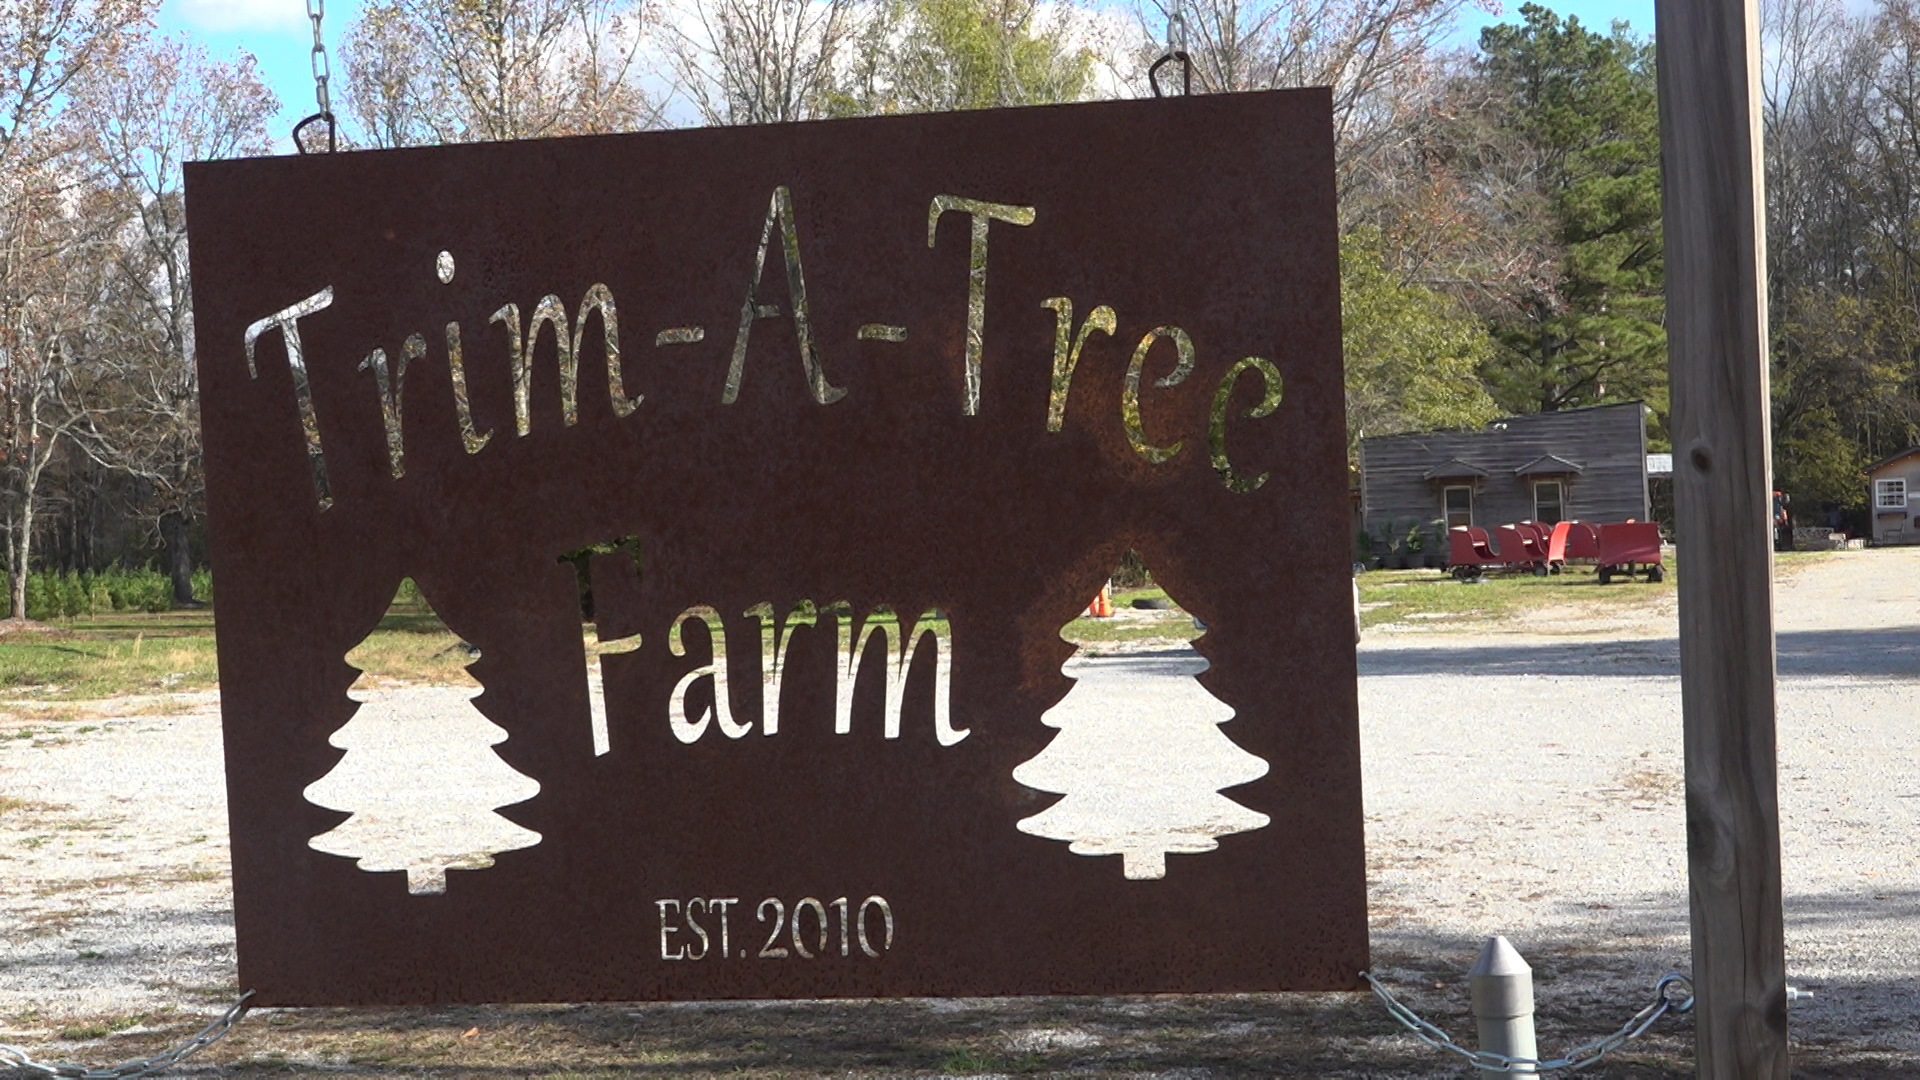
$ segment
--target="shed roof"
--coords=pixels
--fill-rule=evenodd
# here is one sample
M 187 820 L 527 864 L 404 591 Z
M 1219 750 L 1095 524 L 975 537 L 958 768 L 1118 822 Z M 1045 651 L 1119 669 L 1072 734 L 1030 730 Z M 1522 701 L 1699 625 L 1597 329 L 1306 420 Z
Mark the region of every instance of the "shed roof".
M 1514 470 L 1516 476 L 1545 475 L 1577 475 L 1583 471 L 1584 466 L 1553 454 L 1545 454 Z
M 1490 475 L 1487 471 L 1457 458 L 1453 458 L 1431 468 L 1423 474 L 1423 478 L 1429 480 L 1463 478 L 1485 478 Z
M 1865 472 L 1872 473 L 1882 468 L 1889 466 L 1909 457 L 1920 453 L 1920 447 L 1911 447 L 1865 467 Z

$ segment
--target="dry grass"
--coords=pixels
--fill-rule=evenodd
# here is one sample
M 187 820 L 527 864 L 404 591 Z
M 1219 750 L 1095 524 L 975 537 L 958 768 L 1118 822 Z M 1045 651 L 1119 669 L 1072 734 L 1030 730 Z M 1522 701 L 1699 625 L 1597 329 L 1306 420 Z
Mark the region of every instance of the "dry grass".
M 522 1006 L 273 1011 L 250 1018 L 200 1060 L 220 1063 L 219 1075 L 603 1077 L 638 1072 L 662 1072 L 684 1077 L 863 1077 L 975 1075 L 1425 1077 L 1450 1074 L 1446 1064 L 1400 1036 L 1371 998 L 1357 993 L 1113 998 L 1060 998 L 758 1003 L 747 1004 Z M 198 1021 L 142 1015 L 67 1021 L 66 1031 L 102 1031 L 84 1046 L 60 1048 L 71 1056 L 101 1063 L 151 1052 L 193 1030 Z M 1686 1030 L 1664 1029 L 1607 1076 L 1644 1078 L 1688 1075 Z M 1472 1024 L 1441 1007 L 1440 1018 L 1454 1028 Z
M 1427 624 L 1484 624 L 1560 608 L 1584 608 L 1598 614 L 1648 608 L 1674 594 L 1676 569 L 1669 560 L 1665 581 L 1653 584 L 1638 579 L 1601 586 L 1592 567 L 1569 566 L 1562 573 L 1539 578 L 1527 573 L 1497 573 L 1467 584 L 1434 570 L 1372 571 L 1359 576 L 1365 628 L 1392 623 Z
M 668 1005 L 451 1006 L 438 1008 L 264 1010 L 244 1020 L 227 1039 L 194 1059 L 199 1075 L 354 1077 L 605 1077 L 644 1073 L 703 1078 L 1034 1076 L 1117 1077 L 1309 1077 L 1343 1080 L 1464 1076 L 1464 1071 L 1403 1035 L 1368 994 L 1248 995 L 747 1003 Z M 182 988 L 181 998 L 201 1001 L 201 1016 L 166 1011 L 67 1019 L 51 1030 L 32 1012 L 0 1020 L 0 1041 L 39 1043 L 43 1054 L 100 1064 L 154 1053 L 190 1034 L 234 995 L 231 987 Z M 1620 1003 L 1571 997 L 1553 987 L 1556 978 L 1613 957 L 1537 958 L 1545 1000 L 1539 1016 L 1543 1051 L 1566 1048 L 1598 1033 Z M 1692 1077 L 1691 1018 L 1669 1019 L 1595 1073 L 1615 1080 Z M 1471 1035 L 1464 970 L 1411 968 L 1398 992 L 1411 1006 L 1453 1033 Z M 1802 1044 L 1793 1048 L 1796 1080 L 1889 1080 L 1912 1075 L 1909 1064 L 1887 1055 Z M 1376 966 L 1416 965 L 1411 957 L 1376 957 Z
M 72 810 L 70 806 L 59 804 L 41 802 L 15 797 L 0 795 L 0 815 L 16 815 L 22 817 L 42 815 Z
M 75 702 L 13 699 L 0 708 L 0 739 L 8 738 L 10 732 L 3 726 L 9 723 L 42 725 L 46 727 L 75 725 L 73 733 L 80 734 L 95 730 L 98 722 L 140 717 L 181 715 L 208 707 L 205 702 L 181 695 L 158 694 L 150 696 L 137 696 Z
M 1061 629 L 1061 637 L 1077 645 L 1095 645 L 1107 643 L 1158 641 L 1175 642 L 1190 641 L 1201 634 L 1192 617 L 1160 588 L 1143 588 L 1117 591 L 1113 594 L 1115 616 L 1101 618 L 1079 617 Z M 1177 606 L 1161 610 L 1141 610 L 1130 606 L 1137 599 L 1169 601 Z

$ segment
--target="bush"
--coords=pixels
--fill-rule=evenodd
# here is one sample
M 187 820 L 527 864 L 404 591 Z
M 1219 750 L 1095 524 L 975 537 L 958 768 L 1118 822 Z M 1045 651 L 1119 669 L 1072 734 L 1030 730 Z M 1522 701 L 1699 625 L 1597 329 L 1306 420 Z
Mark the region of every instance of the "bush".
M 49 574 L 30 574 L 26 583 L 26 614 L 29 619 L 44 620 L 57 614 L 57 581 Z
M 91 613 L 87 592 L 78 576 L 61 575 L 57 580 L 58 604 L 58 616 L 71 617 Z
M 172 608 L 172 588 L 169 576 L 156 571 L 112 569 L 98 574 L 68 575 L 44 572 L 29 575 L 27 586 L 27 618 L 37 620 L 106 614 L 114 612 L 164 612 Z M 211 598 L 211 579 L 206 570 L 194 573 L 195 594 L 204 599 Z
M 170 581 L 165 575 L 152 572 L 117 572 L 102 576 L 107 582 L 112 610 L 124 612 L 162 612 L 170 609 L 172 596 Z

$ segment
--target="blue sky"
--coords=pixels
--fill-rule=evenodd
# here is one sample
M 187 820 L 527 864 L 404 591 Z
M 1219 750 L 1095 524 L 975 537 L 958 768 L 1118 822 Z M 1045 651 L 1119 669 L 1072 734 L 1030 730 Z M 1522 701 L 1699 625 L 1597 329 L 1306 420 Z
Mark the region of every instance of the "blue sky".
M 1626 21 L 1637 36 L 1652 36 L 1654 21 L 1654 0 L 1535 0 L 1564 17 L 1575 17 L 1590 28 L 1606 31 L 1614 20 Z M 1480 28 L 1500 22 L 1519 22 L 1521 0 L 1499 3 L 1499 12 L 1489 12 L 1470 3 L 1461 21 L 1459 36 L 1463 44 L 1477 43 Z
M 239 48 L 251 52 L 259 61 L 265 77 L 281 98 L 283 112 L 273 127 L 283 149 L 291 149 L 286 137 L 295 121 L 315 111 L 313 83 L 310 70 L 311 34 L 303 0 L 163 0 L 159 21 L 162 31 L 190 36 L 219 58 L 231 57 Z M 1653 0 L 1549 0 L 1548 6 L 1563 15 L 1577 16 L 1584 23 L 1603 30 L 1614 19 L 1626 20 L 1638 34 L 1650 34 L 1653 26 Z M 1464 46 L 1476 42 L 1481 26 L 1518 19 L 1519 2 L 1507 2 L 1497 14 L 1469 5 L 1457 38 Z M 341 34 L 360 9 L 360 0 L 329 0 L 324 15 L 324 36 L 330 51 L 337 47 Z

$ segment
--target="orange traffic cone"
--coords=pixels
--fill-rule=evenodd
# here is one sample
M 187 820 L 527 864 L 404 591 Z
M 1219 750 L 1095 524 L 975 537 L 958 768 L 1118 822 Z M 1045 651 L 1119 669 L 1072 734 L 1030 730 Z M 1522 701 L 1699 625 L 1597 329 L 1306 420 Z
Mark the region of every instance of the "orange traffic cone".
M 1111 595 L 1111 588 L 1109 584 L 1103 586 L 1090 605 L 1087 612 L 1087 616 L 1099 618 L 1113 617 L 1114 611 Z

